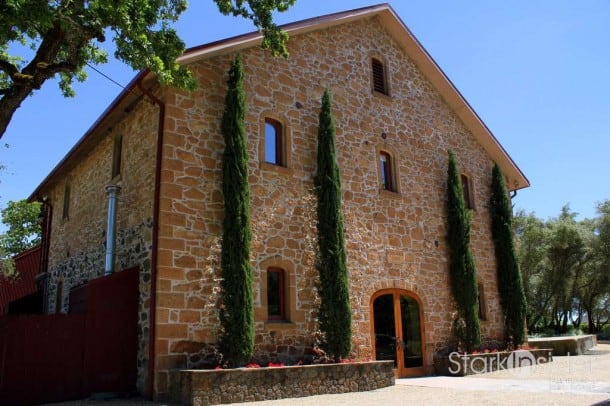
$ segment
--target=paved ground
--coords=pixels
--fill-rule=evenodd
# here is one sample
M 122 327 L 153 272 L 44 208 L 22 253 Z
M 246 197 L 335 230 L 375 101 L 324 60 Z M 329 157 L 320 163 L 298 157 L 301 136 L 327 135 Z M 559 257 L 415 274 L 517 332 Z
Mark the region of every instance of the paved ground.
M 537 366 L 531 369 L 508 370 L 461 378 L 453 377 L 427 377 L 396 380 L 395 386 L 373 391 L 333 395 L 323 395 L 301 398 L 245 403 L 239 405 L 275 406 L 288 405 L 347 405 L 352 406 L 369 405 L 373 406 L 398 405 L 497 405 L 610 405 L 610 344 L 600 344 L 585 355 L 577 356 L 554 357 L 554 362 Z M 162 404 L 134 399 L 118 401 L 92 401 L 68 402 L 61 405 L 102 405 L 123 406 L 134 405 L 149 406 Z

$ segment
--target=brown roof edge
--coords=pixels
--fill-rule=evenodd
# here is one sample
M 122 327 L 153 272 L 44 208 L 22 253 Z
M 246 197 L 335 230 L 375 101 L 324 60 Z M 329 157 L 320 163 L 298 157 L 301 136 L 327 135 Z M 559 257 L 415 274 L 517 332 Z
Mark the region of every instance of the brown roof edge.
M 336 23 L 346 19 L 350 19 L 359 17 L 364 14 L 372 14 L 385 9 L 391 9 L 390 3 L 381 3 L 375 5 L 319 16 L 280 25 L 281 30 L 288 32 L 295 31 L 300 31 L 304 29 L 317 27 L 322 24 L 330 22 Z M 188 63 L 191 59 L 196 58 L 201 53 L 209 54 L 211 50 L 233 47 L 238 44 L 251 45 L 251 43 L 261 41 L 263 36 L 258 30 L 252 32 L 231 37 L 189 48 L 177 59 L 181 63 Z
M 133 90 L 137 88 L 137 82 L 145 78 L 149 71 L 150 70 L 143 70 L 138 73 L 109 105 L 76 143 L 62 159 L 49 173 L 30 195 L 27 200 L 29 202 L 35 201 L 43 196 L 39 196 L 41 190 L 62 167 L 75 155 L 82 145 L 98 128 L 110 114 L 112 112 L 128 97 Z
M 513 168 L 520 179 L 516 180 L 517 184 L 506 186 L 511 190 L 516 190 L 528 187 L 530 186 L 530 182 L 484 122 L 457 88 L 394 10 L 391 6 L 387 5 L 386 12 L 390 12 L 394 19 L 401 27 L 420 52 L 421 58 L 416 58 L 408 52 L 409 56 L 414 59 L 416 63 L 424 73 L 455 112 L 471 131 L 475 132 L 475 136 L 494 160 L 502 167 L 506 168 L 506 164 Z M 489 150 L 489 145 L 485 145 L 478 136 L 479 131 L 489 138 L 492 144 L 492 148 L 497 148 L 499 155 Z M 448 85 L 453 94 L 447 92 L 446 85 Z M 472 125 L 479 128 L 471 128 Z M 428 74 L 433 75 L 430 78 Z

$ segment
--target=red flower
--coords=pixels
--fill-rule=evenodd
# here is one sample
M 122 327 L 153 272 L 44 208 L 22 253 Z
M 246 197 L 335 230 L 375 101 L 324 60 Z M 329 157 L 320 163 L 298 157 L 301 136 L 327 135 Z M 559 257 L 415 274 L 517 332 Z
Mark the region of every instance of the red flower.
M 260 365 L 255 363 L 250 363 L 246 365 L 246 368 L 260 368 Z

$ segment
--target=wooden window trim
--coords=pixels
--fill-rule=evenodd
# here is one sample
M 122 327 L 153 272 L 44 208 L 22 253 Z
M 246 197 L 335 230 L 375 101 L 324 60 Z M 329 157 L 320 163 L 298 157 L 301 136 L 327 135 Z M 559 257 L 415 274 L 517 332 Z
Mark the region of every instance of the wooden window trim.
M 267 319 L 270 321 L 287 321 L 286 312 L 286 295 L 285 270 L 281 268 L 275 267 L 271 267 L 267 269 L 267 281 L 269 280 L 269 274 L 275 273 L 279 275 L 278 279 L 279 279 L 278 283 L 279 287 L 277 292 L 275 292 L 279 297 L 279 314 L 273 315 L 269 314 L 269 308 L 267 308 Z M 269 290 L 269 284 L 267 283 L 267 298 L 269 298 L 269 295 L 274 293 Z M 267 299 L 267 304 L 269 301 Z
M 379 190 L 381 194 L 399 195 L 399 179 L 398 170 L 394 154 L 384 149 L 379 149 L 377 152 L 377 166 L 379 173 Z M 386 162 L 386 164 L 382 166 L 382 162 Z
M 285 144 L 284 139 L 285 137 L 284 132 L 284 128 L 283 124 L 279 121 L 272 118 L 266 117 L 264 121 L 264 145 L 265 149 L 263 152 L 265 158 L 264 161 L 268 164 L 286 167 L 286 163 Z M 275 162 L 268 160 L 266 155 L 267 135 L 267 124 L 273 127 L 275 131 Z

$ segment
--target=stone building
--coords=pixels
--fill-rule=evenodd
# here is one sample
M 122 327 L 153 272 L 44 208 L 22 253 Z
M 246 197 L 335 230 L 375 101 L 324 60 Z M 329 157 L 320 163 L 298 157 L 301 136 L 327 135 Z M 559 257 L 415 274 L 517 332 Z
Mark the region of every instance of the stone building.
M 472 249 L 476 260 L 481 296 L 482 334 L 489 339 L 502 339 L 503 333 L 488 209 L 492 163 L 497 162 L 505 173 L 510 191 L 529 186 L 528 181 L 492 134 L 388 4 L 384 4 L 296 22 L 283 27 L 290 35 L 288 59 L 274 58 L 260 47 L 260 34 L 252 33 L 190 49 L 178 60 L 191 68 L 201 87 L 190 93 L 160 86 L 149 71 L 138 74 L 30 197 L 45 202 L 48 226 L 44 238 L 48 313 L 70 311 L 70 290 L 104 274 L 109 206 L 106 185 L 120 186 L 116 206 L 116 248 L 111 264 L 116 271 L 137 266 L 140 270 L 138 391 L 163 396 L 167 389 L 168 370 L 213 363 L 218 332 L 219 266 L 218 255 L 222 224 L 221 159 L 224 144 L 220 129 L 229 63 L 240 52 L 245 74 L 251 203 L 256 334 L 255 357 L 258 362 L 307 360 L 311 356 L 316 334 L 315 199 L 312 191 L 316 162 L 316 138 L 321 96 L 325 88 L 331 90 L 336 123 L 338 160 L 341 172 L 353 326 L 353 357 L 361 359 L 395 358 L 398 376 L 431 373 L 432 353 L 451 341 L 455 308 L 449 287 L 445 205 L 447 150 L 455 151 L 472 213 Z

